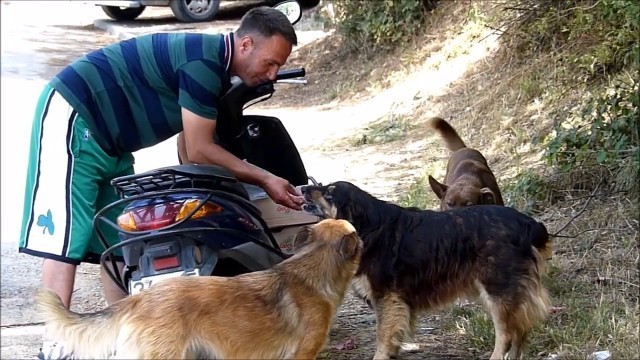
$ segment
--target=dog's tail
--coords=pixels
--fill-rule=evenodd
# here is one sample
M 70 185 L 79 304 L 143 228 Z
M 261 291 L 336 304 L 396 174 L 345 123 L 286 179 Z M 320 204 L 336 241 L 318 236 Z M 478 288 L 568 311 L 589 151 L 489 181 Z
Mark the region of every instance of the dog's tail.
M 526 335 L 533 326 L 547 318 L 552 303 L 549 294 L 542 281 L 542 276 L 544 273 L 546 260 L 551 257 L 551 245 L 546 228 L 542 223 L 535 222 L 530 232 L 531 247 L 535 257 L 534 262 L 531 264 L 530 273 L 519 280 L 524 287 L 524 296 L 517 309 L 510 310 L 516 321 L 512 324 L 519 334 Z
M 54 338 L 63 345 L 66 353 L 72 353 L 77 358 L 107 358 L 115 352 L 116 341 L 120 327 L 109 308 L 95 313 L 87 314 L 78 314 L 66 309 L 58 295 L 49 289 L 42 288 L 38 290 L 35 298 L 36 304 L 44 317 L 47 329 Z
M 531 277 L 522 280 L 526 286 L 526 294 L 523 302 L 520 303 L 519 309 L 515 310 L 513 314 L 517 317 L 516 327 L 520 327 L 519 332 L 525 335 L 531 327 L 544 320 L 548 316 L 551 305 L 551 299 L 548 292 L 542 282 L 542 267 L 538 261 L 535 267 L 533 267 Z
M 544 269 L 544 263 L 548 260 L 552 258 L 552 241 L 550 236 L 544 224 L 539 222 L 535 222 L 533 230 L 531 233 L 531 242 L 533 246 L 538 253 L 540 259 L 538 262 L 542 272 Z
M 428 120 L 429 126 L 440 134 L 444 141 L 449 151 L 454 151 L 467 147 L 456 131 L 450 124 L 443 119 L 439 117 L 433 117 Z

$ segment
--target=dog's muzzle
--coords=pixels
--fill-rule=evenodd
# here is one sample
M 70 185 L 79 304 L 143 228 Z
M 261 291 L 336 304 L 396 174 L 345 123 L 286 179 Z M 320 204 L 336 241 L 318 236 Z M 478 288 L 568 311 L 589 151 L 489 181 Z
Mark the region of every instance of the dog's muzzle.
M 325 218 L 325 215 L 321 208 L 314 202 L 313 193 L 314 190 L 313 185 L 307 185 L 300 188 L 301 193 L 305 200 L 305 204 L 302 205 L 302 210 L 312 215 L 321 217 Z
M 321 210 L 316 204 L 304 204 L 303 203 L 302 208 L 303 211 L 312 215 L 321 217 L 325 217 L 324 213 Z
M 301 186 L 300 189 L 302 196 L 307 200 L 309 200 L 309 190 L 312 185 L 303 185 L 305 186 Z

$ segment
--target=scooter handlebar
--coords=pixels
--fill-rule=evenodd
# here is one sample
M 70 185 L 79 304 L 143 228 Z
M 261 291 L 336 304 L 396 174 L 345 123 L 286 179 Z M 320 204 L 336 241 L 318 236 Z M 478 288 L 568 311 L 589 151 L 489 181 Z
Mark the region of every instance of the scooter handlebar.
M 304 68 L 297 68 L 299 69 L 294 69 L 280 70 L 277 75 L 276 80 L 280 80 L 304 77 L 306 73 Z
M 303 78 L 298 78 L 294 79 L 291 79 L 277 80 L 276 83 L 283 84 L 301 84 L 305 85 L 307 84 L 307 80 Z

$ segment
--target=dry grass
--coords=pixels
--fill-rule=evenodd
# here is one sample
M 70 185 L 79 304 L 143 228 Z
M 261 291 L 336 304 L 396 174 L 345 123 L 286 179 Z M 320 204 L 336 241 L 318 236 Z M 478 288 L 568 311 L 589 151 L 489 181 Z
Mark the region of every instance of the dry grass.
M 595 351 L 609 350 L 615 358 L 636 358 L 640 347 L 639 323 L 640 281 L 638 277 L 640 215 L 637 195 L 627 190 L 638 185 L 637 160 L 630 156 L 616 174 L 603 167 L 580 167 L 563 174 L 548 166 L 543 158 L 546 138 L 554 125 L 554 118 L 577 106 L 590 94 L 601 92 L 611 79 L 604 77 L 584 77 L 584 70 L 573 67 L 565 60 L 572 57 L 578 58 L 599 44 L 585 32 L 582 42 L 521 54 L 517 46 L 509 43 L 493 55 L 469 68 L 461 79 L 454 82 L 441 93 L 407 94 L 412 112 L 401 119 L 408 125 L 398 134 L 380 137 L 381 141 L 361 141 L 389 132 L 389 113 L 356 135 L 336 140 L 333 149 L 339 151 L 375 148 L 379 152 L 408 151 L 409 145 L 423 139 L 427 144 L 416 149 L 410 170 L 423 174 L 412 185 L 398 179 L 396 201 L 402 205 L 434 209 L 438 203 L 426 180 L 427 173 L 442 178 L 448 154 L 437 137 L 429 133 L 423 122 L 435 112 L 449 120 L 470 147 L 476 148 L 484 154 L 497 177 L 508 204 L 543 221 L 551 233 L 562 231 L 554 241 L 555 250 L 545 282 L 552 296 L 554 308 L 547 321 L 533 332 L 528 356 L 535 358 L 585 358 Z M 368 59 L 338 53 L 339 44 L 333 36 L 297 52 L 290 65 L 306 66 L 313 87 L 285 94 L 292 103 L 341 105 L 362 100 L 394 86 L 427 68 L 434 70 L 442 69 L 465 55 L 471 45 L 483 40 L 484 26 L 501 15 L 495 2 L 442 2 L 420 37 L 408 41 L 409 45 L 393 54 L 384 54 Z M 481 356 L 493 346 L 493 327 L 486 315 L 476 304 L 441 312 L 437 316 L 445 334 L 456 344 L 465 343 L 468 356 Z
M 615 358 L 636 358 L 640 347 L 640 333 L 638 261 L 640 257 L 638 246 L 638 197 L 628 189 L 638 186 L 638 172 L 630 163 L 639 159 L 627 158 L 628 164 L 621 167 L 623 175 L 612 173 L 605 167 L 580 167 L 567 174 L 558 173 L 547 166 L 542 157 L 543 141 L 553 126 L 553 116 L 576 106 L 589 94 L 601 91 L 610 80 L 606 78 L 591 78 L 587 81 L 578 81 L 579 73 L 561 61 L 568 54 L 556 52 L 540 52 L 524 58 L 506 47 L 489 60 L 473 69 L 446 94 L 432 101 L 444 103 L 452 123 L 470 146 L 478 148 L 484 153 L 497 176 L 510 205 L 530 214 L 544 222 L 552 233 L 563 228 L 562 234 L 576 237 L 555 239 L 555 255 L 545 281 L 554 299 L 554 311 L 546 323 L 534 331 L 529 355 L 540 357 L 556 356 L 563 359 L 585 358 L 595 351 L 609 350 Z M 455 307 L 449 314 L 448 329 L 465 337 L 471 348 L 490 349 L 493 343 L 493 325 L 479 306 Z M 399 200 L 403 205 L 434 206 L 433 195 L 422 178 Z M 626 185 L 622 190 L 615 184 L 626 178 Z

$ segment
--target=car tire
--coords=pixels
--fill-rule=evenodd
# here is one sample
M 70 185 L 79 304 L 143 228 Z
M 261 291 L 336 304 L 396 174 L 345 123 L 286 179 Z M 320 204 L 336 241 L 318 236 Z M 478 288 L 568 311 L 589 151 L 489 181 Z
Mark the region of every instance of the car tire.
M 300 5 L 302 8 L 306 9 L 315 7 L 315 6 L 319 5 L 319 4 L 321 0 L 296 0 Z M 270 6 L 274 6 L 284 1 L 285 0 L 272 0 L 268 3 Z
M 301 7 L 306 8 L 311 8 L 316 6 L 319 5 L 320 1 L 321 0 L 297 0 Z
M 101 6 L 104 13 L 111 18 L 115 20 L 122 21 L 128 21 L 136 19 L 144 10 L 146 6 L 142 6 L 134 8 L 122 8 L 115 6 Z
M 172 0 L 169 4 L 174 15 L 179 21 L 187 23 L 211 21 L 216 15 L 219 9 L 220 4 L 220 0 Z M 204 9 L 196 5 L 202 2 L 207 3 Z

